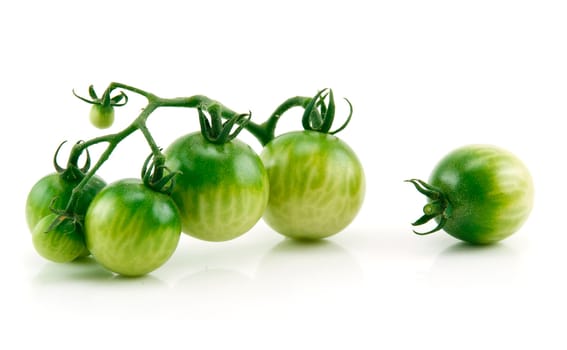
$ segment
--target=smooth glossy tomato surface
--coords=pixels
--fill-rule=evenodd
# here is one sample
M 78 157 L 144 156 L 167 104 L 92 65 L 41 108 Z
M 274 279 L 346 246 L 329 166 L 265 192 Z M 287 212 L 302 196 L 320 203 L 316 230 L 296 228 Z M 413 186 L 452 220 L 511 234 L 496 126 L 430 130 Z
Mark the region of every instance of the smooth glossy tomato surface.
M 283 235 L 300 239 L 316 239 L 328 237 L 345 229 L 355 218 L 363 202 L 365 191 L 365 178 L 362 166 L 354 151 L 345 143 L 333 135 L 312 131 L 302 131 L 284 134 L 279 136 L 266 145 L 261 155 L 269 176 L 270 186 L 269 202 L 264 217 L 269 226 Z
M 446 210 L 446 222 L 442 229 L 456 238 L 472 243 L 484 244 L 497 242 L 511 235 L 520 229 L 528 217 L 533 207 L 534 189 L 532 178 L 525 164 L 513 154 L 503 149 L 490 145 L 467 145 L 451 152 L 442 159 L 434 169 L 428 183 L 445 195 L 449 205 Z
M 53 203 L 53 209 L 61 210 L 65 208 L 71 196 L 73 189 L 79 182 L 68 180 L 60 174 L 56 173 L 52 173 L 42 178 L 33 186 L 28 195 L 26 202 L 26 218 L 29 229 L 32 231 L 39 221 L 44 217 L 52 213 L 50 207 Z M 85 186 L 82 191 L 75 209 L 76 214 L 81 215 L 85 215 L 88 207 L 94 197 L 106 184 L 100 177 L 93 176 Z
M 110 127 L 114 124 L 115 114 L 114 107 L 111 105 L 107 106 L 99 104 L 93 104 L 91 108 L 89 117 L 92 125 L 100 129 L 105 129 Z
M 37 252 L 44 258 L 54 262 L 69 262 L 75 260 L 76 258 L 88 255 L 86 248 L 83 233 L 80 231 L 81 227 L 70 219 L 65 218 L 61 219 L 55 214 L 49 214 L 40 220 L 34 228 L 32 232 L 32 238 L 33 244 Z M 52 225 L 56 220 L 60 220 L 59 225 Z
M 183 231 L 191 236 L 208 241 L 224 241 L 236 238 L 250 230 L 261 218 L 268 202 L 269 186 L 267 173 L 258 155 L 246 144 L 236 139 L 221 145 L 214 144 L 208 141 L 199 133 L 192 133 L 176 140 L 165 151 L 167 168 L 171 171 L 180 173 L 176 176 L 172 197 L 179 208 L 183 225 Z
M 169 196 L 150 189 L 137 179 L 124 179 L 111 184 L 104 188 L 94 199 L 86 214 L 85 221 L 85 236 L 88 249 L 96 260 L 102 265 L 113 272 L 127 276 L 139 276 L 153 271 L 165 263 L 175 251 L 178 243 L 181 231 L 181 223 L 177 207 Z

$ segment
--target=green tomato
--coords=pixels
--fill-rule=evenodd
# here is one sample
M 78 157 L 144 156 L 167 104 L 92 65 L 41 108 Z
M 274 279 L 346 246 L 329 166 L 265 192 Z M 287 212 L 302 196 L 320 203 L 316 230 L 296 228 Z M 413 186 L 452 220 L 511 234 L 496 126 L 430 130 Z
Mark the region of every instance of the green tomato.
M 26 218 L 29 229 L 32 231 L 41 219 L 52 213 L 49 205 L 53 204 L 53 209 L 60 210 L 65 209 L 72 194 L 73 188 L 80 182 L 77 180 L 70 180 L 63 176 L 57 173 L 52 173 L 42 178 L 33 186 L 28 195 L 26 202 Z M 74 212 L 79 215 L 85 215 L 88 207 L 94 197 L 106 184 L 100 177 L 93 176 L 87 183 L 83 189 Z
M 341 231 L 353 221 L 363 202 L 365 190 L 365 178 L 362 166 L 356 155 L 348 145 L 333 135 L 312 131 L 300 131 L 280 135 L 266 145 L 261 155 L 269 176 L 270 186 L 269 202 L 264 216 L 265 222 L 276 231 L 288 237 L 299 239 L 318 239 L 328 237 Z
M 83 235 L 78 224 L 69 219 L 64 218 L 60 219 L 57 214 L 49 214 L 40 220 L 34 228 L 32 232 L 32 238 L 33 244 L 37 252 L 44 258 L 54 262 L 59 262 L 63 263 L 72 261 L 81 256 L 85 256 L 86 248 Z M 57 220 L 62 220 L 59 224 L 50 229 L 51 224 Z
M 106 187 L 95 197 L 88 210 L 85 219 L 85 235 L 87 247 L 95 259 L 103 266 L 113 272 L 126 276 L 140 276 L 153 271 L 164 264 L 174 252 L 177 246 L 181 231 L 181 225 L 178 210 L 169 195 L 157 192 L 145 186 L 139 179 L 124 179 L 111 184 Z
M 421 224 L 434 217 L 438 224 L 437 228 L 427 233 L 442 229 L 451 235 L 461 240 L 475 244 L 490 244 L 506 238 L 519 230 L 527 219 L 533 207 L 534 189 L 532 178 L 526 166 L 512 153 L 491 145 L 467 145 L 451 152 L 444 157 L 433 170 L 428 183 L 422 183 L 430 192 L 424 192 L 430 196 L 429 204 L 425 206 L 423 220 L 414 223 Z
M 166 166 L 170 171 L 179 172 L 175 179 L 172 197 L 180 210 L 184 233 L 200 239 L 210 241 L 225 241 L 236 238 L 250 230 L 261 218 L 268 201 L 269 187 L 268 178 L 264 167 L 258 155 L 246 144 L 236 139 L 221 145 L 210 143 L 198 132 L 181 137 L 171 144 L 164 153 L 166 157 Z
M 93 104 L 90 111 L 90 121 L 92 125 L 100 129 L 104 129 L 108 128 L 112 126 L 114 121 L 115 115 L 114 107 L 111 105 L 106 106 L 101 104 Z

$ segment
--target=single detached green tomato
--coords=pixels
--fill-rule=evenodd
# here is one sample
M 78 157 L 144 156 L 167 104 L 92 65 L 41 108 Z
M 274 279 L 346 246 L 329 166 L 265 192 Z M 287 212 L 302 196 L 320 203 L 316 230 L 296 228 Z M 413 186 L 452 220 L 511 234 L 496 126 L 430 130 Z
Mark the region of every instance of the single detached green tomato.
M 265 222 L 276 231 L 288 237 L 300 239 L 318 239 L 328 237 L 341 231 L 351 223 L 357 214 L 363 202 L 365 190 L 365 177 L 361 163 L 351 148 L 337 137 L 328 134 L 312 131 L 289 132 L 279 136 L 266 145 L 261 155 L 269 176 L 270 186 L 269 202 L 264 215 Z
M 506 238 L 519 230 L 527 219 L 533 207 L 534 189 L 532 178 L 526 166 L 513 154 L 503 149 L 490 145 L 467 145 L 451 152 L 444 157 L 433 170 L 428 183 L 412 180 L 418 189 L 429 197 L 429 202 L 424 209 L 424 216 L 414 224 L 422 224 L 433 218 L 438 222 L 438 226 L 428 233 L 441 229 L 461 240 L 475 244 L 490 244 Z
M 160 267 L 169 259 L 176 249 L 181 231 L 181 224 L 178 211 L 172 199 L 167 195 L 152 190 L 136 179 L 124 179 L 111 184 L 106 187 L 96 196 L 88 210 L 85 219 L 85 236 L 88 249 L 96 260 L 107 269 L 116 273 L 127 276 L 138 276 L 146 274 Z
M 29 229 L 32 231 L 41 219 L 52 213 L 49 206 L 53 203 L 53 208 L 61 210 L 65 208 L 71 196 L 73 188 L 80 182 L 69 180 L 57 173 L 52 173 L 42 178 L 33 186 L 28 195 L 26 202 L 26 218 Z M 76 214 L 81 215 L 85 214 L 89 205 L 94 197 L 106 184 L 100 177 L 93 176 L 84 187 L 79 199 L 76 209 Z
M 210 143 L 198 132 L 180 137 L 166 149 L 166 167 L 171 171 L 181 173 L 176 176 L 172 197 L 180 210 L 183 227 L 183 232 L 199 239 L 210 241 L 225 241 L 236 238 L 250 230 L 261 218 L 268 202 L 269 186 L 267 174 L 259 156 L 246 144 L 236 139 L 221 145 Z
M 83 233 L 79 231 L 80 227 L 70 219 L 61 219 L 55 214 L 49 214 L 40 220 L 34 228 L 32 232 L 32 238 L 33 244 L 37 252 L 43 257 L 51 261 L 63 263 L 72 261 L 81 256 L 85 256 L 86 248 Z M 57 220 L 61 220 L 61 222 L 50 229 L 51 224 Z
M 112 105 L 106 106 L 99 104 L 93 104 L 90 111 L 90 121 L 92 125 L 100 129 L 104 129 L 108 128 L 112 126 L 114 121 L 115 115 L 114 107 Z

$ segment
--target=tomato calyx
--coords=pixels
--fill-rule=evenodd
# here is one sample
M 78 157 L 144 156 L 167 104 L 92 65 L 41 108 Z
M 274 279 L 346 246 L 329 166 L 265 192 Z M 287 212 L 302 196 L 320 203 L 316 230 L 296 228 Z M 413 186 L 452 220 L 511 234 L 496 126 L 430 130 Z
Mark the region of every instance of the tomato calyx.
M 154 191 L 170 195 L 173 190 L 175 183 L 175 177 L 181 172 L 171 172 L 165 165 L 165 157 L 162 153 L 156 156 L 153 152 L 146 159 L 143 165 L 141 175 L 142 180 L 145 185 L 146 186 Z
M 56 171 L 59 175 L 63 177 L 66 181 L 73 182 L 78 182 L 83 179 L 83 178 L 90 168 L 91 162 L 90 155 L 87 148 L 86 152 L 86 157 L 84 165 L 81 167 L 78 166 L 78 159 L 80 155 L 75 156 L 71 156 L 68 161 L 66 168 L 62 167 L 57 161 L 58 155 L 62 147 L 67 141 L 65 140 L 57 148 L 53 158 L 53 164 Z M 77 144 L 80 144 L 84 141 L 78 141 Z
M 113 125 L 114 119 L 114 107 L 124 106 L 128 101 L 128 96 L 121 90 L 116 96 L 111 96 L 111 90 L 107 88 L 101 97 L 98 96 L 92 84 L 88 88 L 90 99 L 80 96 L 73 91 L 72 91 L 75 96 L 81 100 L 92 105 L 90 116 L 91 123 L 98 128 L 105 129 Z
M 56 229 L 61 225 L 71 220 L 74 228 L 74 231 L 81 230 L 83 225 L 84 217 L 85 216 L 70 212 L 65 209 L 59 209 L 55 208 L 55 204 L 59 197 L 54 197 L 51 201 L 49 209 L 52 213 L 56 215 L 54 221 L 49 225 L 47 229 L 44 233 L 48 233 Z
M 433 219 L 438 218 L 438 225 L 430 231 L 424 232 L 418 232 L 414 230 L 413 232 L 419 235 L 426 235 L 442 230 L 448 220 L 448 213 L 449 203 L 445 195 L 440 190 L 435 187 L 430 185 L 423 181 L 418 179 L 411 179 L 405 181 L 412 183 L 419 192 L 423 194 L 429 199 L 429 203 L 424 206 L 423 210 L 424 214 L 419 219 L 412 223 L 413 226 L 417 226 L 425 224 Z
M 201 133 L 206 140 L 212 143 L 221 145 L 231 141 L 237 136 L 251 119 L 251 112 L 244 114 L 237 114 L 230 118 L 225 122 L 223 124 L 222 120 L 220 107 L 216 109 L 217 105 L 207 107 L 203 106 L 198 107 L 199 120 L 201 129 Z M 210 117 L 210 122 L 206 115 L 204 111 L 207 111 Z M 239 126 L 232 132 L 234 125 L 238 125 Z
M 316 94 L 305 108 L 302 120 L 303 129 L 310 131 L 316 131 L 333 135 L 345 129 L 352 117 L 353 109 L 351 102 L 345 98 L 345 100 L 349 106 L 349 114 L 345 122 L 337 129 L 331 132 L 330 130 L 334 121 L 336 109 L 333 92 L 332 89 L 323 89 Z M 325 101 L 328 97 L 328 102 Z
M 77 214 L 85 211 L 80 209 L 84 204 L 84 199 L 89 197 L 89 192 L 96 187 L 102 187 L 106 184 L 101 180 L 91 182 L 87 181 L 93 177 L 88 176 L 91 166 L 91 157 L 87 148 L 83 148 L 84 141 L 80 140 L 73 146 L 68 159 L 66 167 L 62 167 L 57 161 L 58 155 L 62 147 L 67 141 L 63 141 L 57 148 L 53 158 L 53 164 L 57 174 L 67 185 L 72 187 L 72 192 L 66 204 L 64 209 L 55 209 L 55 202 L 60 199 L 57 197 L 52 198 L 49 210 L 60 217 L 65 217 L 73 220 L 75 224 L 82 225 L 85 216 Z M 79 161 L 84 151 L 85 155 L 85 160 L 83 165 L 79 167 Z M 49 228 L 57 228 L 58 224 Z M 93 187 L 87 184 L 87 182 L 94 185 Z M 99 181 L 103 182 L 100 185 Z

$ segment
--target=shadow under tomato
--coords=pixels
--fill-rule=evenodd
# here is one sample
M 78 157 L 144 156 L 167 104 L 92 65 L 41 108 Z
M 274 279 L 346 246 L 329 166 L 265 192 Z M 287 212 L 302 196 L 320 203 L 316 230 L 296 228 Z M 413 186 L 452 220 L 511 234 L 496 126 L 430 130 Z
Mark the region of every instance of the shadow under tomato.
M 428 282 L 434 286 L 465 287 L 504 286 L 515 285 L 519 269 L 519 256 L 518 252 L 505 242 L 501 242 L 488 245 L 475 245 L 463 242 L 458 242 L 442 251 L 436 258 L 429 271 L 428 276 Z
M 243 273 L 237 271 L 224 268 L 212 268 L 210 269 L 205 269 L 186 276 L 180 280 L 175 284 L 175 288 L 185 290 L 189 295 L 194 293 L 199 294 L 217 295 L 220 297 L 227 292 L 233 292 L 250 283 L 251 279 Z
M 105 269 L 91 258 L 85 258 L 71 263 L 61 264 L 46 262 L 45 266 L 35 275 L 31 282 L 30 301 L 40 306 L 46 314 L 55 313 L 59 317 L 71 319 L 83 315 L 87 315 L 94 319 L 99 317 L 105 319 L 111 316 L 118 319 L 134 319 L 161 315 L 163 302 L 166 298 L 168 291 L 167 285 L 155 276 L 150 274 L 135 278 L 122 277 Z M 145 305 L 141 309 L 139 305 Z
M 106 270 L 101 266 L 91 257 L 84 258 L 81 258 L 69 263 L 56 263 L 47 261 L 41 270 L 36 275 L 33 280 L 34 284 L 52 284 L 76 281 L 83 281 L 87 280 L 94 281 L 108 280 L 114 276 L 110 271 Z
M 310 241 L 305 241 L 289 239 L 284 239 L 269 250 L 260 261 L 255 277 L 255 283 L 268 292 L 287 295 L 295 293 L 317 293 L 323 291 L 328 294 L 359 285 L 363 279 L 363 273 L 358 263 L 346 249 L 329 239 Z
M 255 297 L 255 292 L 252 287 L 252 281 L 250 277 L 241 272 L 223 267 L 221 268 L 208 268 L 186 275 L 175 283 L 171 289 L 170 302 L 178 306 L 173 312 L 175 317 L 189 317 L 200 319 L 236 319 L 241 320 L 249 311 L 249 305 L 253 304 Z
M 60 263 L 46 262 L 44 266 L 36 275 L 32 281 L 35 286 L 42 286 L 58 284 L 81 284 L 93 282 L 106 284 L 110 283 L 119 284 L 157 284 L 162 282 L 151 274 L 135 277 L 122 276 L 114 273 L 106 269 L 102 266 L 93 258 L 89 257 L 80 258 L 72 262 L 66 263 Z

